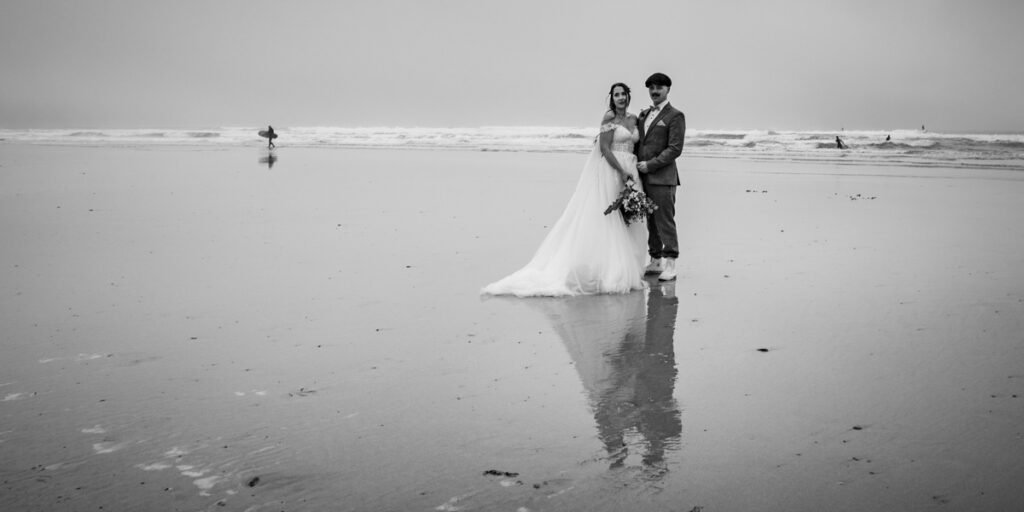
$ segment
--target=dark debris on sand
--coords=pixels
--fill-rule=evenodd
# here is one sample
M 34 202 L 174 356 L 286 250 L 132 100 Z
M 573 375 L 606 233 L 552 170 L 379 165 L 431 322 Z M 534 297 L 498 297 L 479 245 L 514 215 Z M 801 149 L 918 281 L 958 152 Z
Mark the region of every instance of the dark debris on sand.
M 484 476 L 500 476 L 513 478 L 519 476 L 519 473 L 513 472 L 503 471 L 492 469 L 490 469 L 483 472 Z
M 849 199 L 854 201 L 859 200 L 873 200 L 877 199 L 877 196 L 861 196 L 863 195 L 858 193 L 858 194 L 849 196 Z

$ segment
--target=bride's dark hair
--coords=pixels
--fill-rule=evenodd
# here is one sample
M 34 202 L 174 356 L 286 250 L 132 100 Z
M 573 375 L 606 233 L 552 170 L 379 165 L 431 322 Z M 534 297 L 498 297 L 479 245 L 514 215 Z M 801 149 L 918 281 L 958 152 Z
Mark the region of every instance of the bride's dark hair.
M 612 85 L 610 89 L 608 94 L 609 98 L 609 108 L 614 114 L 616 111 L 615 103 L 613 97 L 614 89 L 621 86 L 623 88 L 627 98 L 627 108 L 631 100 L 631 91 L 629 87 L 625 84 L 620 82 Z

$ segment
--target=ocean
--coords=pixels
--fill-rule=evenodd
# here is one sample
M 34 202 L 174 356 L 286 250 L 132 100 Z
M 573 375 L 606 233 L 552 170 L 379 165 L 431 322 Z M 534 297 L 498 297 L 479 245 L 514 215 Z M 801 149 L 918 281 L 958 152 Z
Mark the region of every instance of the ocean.
M 1024 171 L 1024 133 L 995 134 L 977 133 L 941 133 L 918 130 L 866 131 L 707 130 L 689 129 L 685 140 L 684 156 L 762 160 L 828 162 L 852 165 L 872 165 L 969 168 Z M 279 148 L 297 147 L 463 150 L 467 151 L 586 152 L 592 148 L 597 132 L 596 127 L 515 127 L 492 126 L 473 128 L 377 127 L 276 127 L 279 138 L 275 141 Z M 264 146 L 266 142 L 255 133 L 264 127 L 223 127 L 197 130 L 141 129 L 0 129 L 0 143 L 122 147 L 167 146 L 198 146 L 212 148 L 230 146 Z M 841 137 L 849 149 L 837 149 L 835 139 Z

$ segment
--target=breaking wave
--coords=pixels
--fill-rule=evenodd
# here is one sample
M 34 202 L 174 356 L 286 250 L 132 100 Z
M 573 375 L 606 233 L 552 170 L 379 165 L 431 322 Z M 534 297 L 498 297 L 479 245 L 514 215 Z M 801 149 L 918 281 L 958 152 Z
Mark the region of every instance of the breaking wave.
M 840 161 L 844 164 L 924 165 L 961 166 L 1024 170 L 1024 134 L 946 134 L 914 130 L 860 131 L 703 130 L 690 128 L 686 135 L 683 156 L 700 156 L 722 158 L 747 158 L 801 161 L 813 160 Z M 598 132 L 597 127 L 489 126 L 469 128 L 381 127 L 319 127 L 278 127 L 278 138 L 275 142 L 279 148 L 300 147 L 373 148 L 465 150 L 471 151 L 590 152 Z M 255 133 L 263 127 L 223 127 L 214 129 L 188 130 L 154 129 L 86 129 L 76 130 L 0 129 L 0 142 L 61 145 L 130 146 L 157 146 L 180 145 L 262 147 L 267 142 Z M 849 148 L 837 149 L 834 139 L 840 136 Z

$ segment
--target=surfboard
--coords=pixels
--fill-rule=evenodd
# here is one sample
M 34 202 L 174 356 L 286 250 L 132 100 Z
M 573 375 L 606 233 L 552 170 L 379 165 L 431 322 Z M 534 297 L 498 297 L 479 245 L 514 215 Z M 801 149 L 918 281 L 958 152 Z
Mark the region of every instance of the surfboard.
M 272 134 L 265 130 L 260 130 L 258 133 L 259 136 L 272 139 L 277 138 L 278 135 L 275 133 Z

